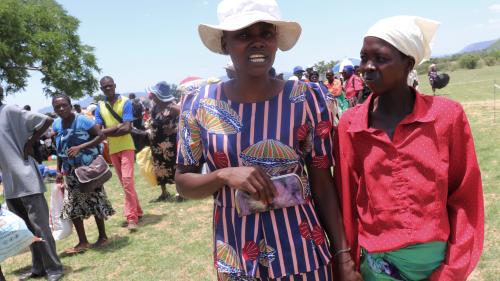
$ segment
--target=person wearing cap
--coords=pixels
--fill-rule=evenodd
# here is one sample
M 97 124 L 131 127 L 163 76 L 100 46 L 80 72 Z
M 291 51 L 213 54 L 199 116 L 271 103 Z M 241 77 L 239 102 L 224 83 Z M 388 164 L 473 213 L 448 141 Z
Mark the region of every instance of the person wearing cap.
M 167 201 L 172 197 L 168 192 L 166 188 L 166 184 L 174 184 L 174 180 L 176 164 L 177 124 L 178 126 L 180 109 L 177 105 L 174 97 L 171 92 L 170 86 L 166 82 L 162 81 L 153 86 L 147 88 L 147 92 L 152 94 L 151 96 L 154 103 L 151 111 L 150 128 L 151 151 L 153 159 L 153 165 L 158 184 L 161 188 L 161 195 L 154 201 L 159 202 Z M 176 197 L 179 199 L 182 197 Z
M 361 52 L 361 70 L 367 84 L 373 92 L 363 104 L 347 111 L 341 118 L 337 134 L 336 164 L 337 185 L 340 189 L 346 232 L 353 255 L 365 280 L 426 280 L 437 281 L 466 280 L 475 267 L 481 255 L 484 236 L 484 210 L 481 177 L 469 123 L 460 103 L 445 98 L 425 95 L 407 85 L 408 72 L 431 55 L 430 45 L 440 24 L 435 21 L 415 16 L 398 16 L 381 20 L 371 27 L 365 35 Z
M 133 114 L 132 104 L 129 99 L 116 93 L 116 85 L 112 77 L 108 76 L 104 76 L 100 81 L 100 88 L 105 96 L 105 100 L 100 102 L 95 112 L 95 123 L 101 126 L 103 132 L 107 138 L 109 146 L 109 154 L 117 175 L 123 187 L 125 195 L 124 214 L 126 220 L 122 225 L 132 231 L 136 231 L 138 226 L 137 224 L 139 219 L 143 214 L 135 188 L 134 181 L 135 146 L 130 132 L 132 127 L 131 123 L 134 119 Z
M 345 65 L 342 71 L 342 75 L 344 79 L 344 88 L 345 96 L 351 108 L 357 104 L 358 99 L 363 91 L 363 81 L 359 76 L 355 74 L 353 65 Z
M 295 22 L 282 20 L 275 0 L 222 0 L 218 6 L 219 25 L 200 24 L 198 29 L 202 42 L 212 52 L 230 56 L 237 74 L 235 79 L 203 87 L 198 94 L 185 96 L 180 119 L 176 182 L 179 193 L 187 198 L 198 199 L 213 196 L 214 200 L 214 262 L 219 280 L 332 280 L 332 260 L 336 267 L 335 273 L 343 280 L 360 280 L 348 251 L 336 191 L 332 187 L 332 121 L 322 95 L 302 81 L 284 81 L 271 78 L 269 74 L 278 48 L 285 52 L 295 45 L 301 33 L 301 26 Z M 279 194 L 271 179 L 278 176 L 294 181 L 289 191 Z M 203 163 L 208 163 L 209 173 L 200 174 Z M 253 206 L 254 211 L 244 212 L 239 206 Z
M 295 66 L 293 69 L 293 75 L 288 79 L 291 80 L 303 80 L 303 75 L 305 71 L 304 70 L 301 66 Z

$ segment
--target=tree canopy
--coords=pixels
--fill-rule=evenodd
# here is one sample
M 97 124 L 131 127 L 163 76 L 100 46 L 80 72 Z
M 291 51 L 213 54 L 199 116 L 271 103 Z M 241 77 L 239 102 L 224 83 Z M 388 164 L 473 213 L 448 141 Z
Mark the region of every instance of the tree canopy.
M 94 75 L 99 71 L 92 47 L 82 44 L 77 33 L 79 20 L 71 16 L 54 0 L 0 0 L 0 82 L 6 85 L 6 93 L 14 93 L 24 89 L 27 85 L 27 80 L 30 76 L 30 71 L 37 71 L 42 73 L 42 81 L 45 86 L 43 90 L 45 95 L 52 95 L 58 92 L 63 92 L 72 97 L 77 98 L 87 95 L 92 95 L 98 88 L 98 82 Z
M 326 73 L 327 70 L 332 69 L 332 68 L 338 61 L 333 60 L 329 62 L 321 61 L 315 64 L 314 65 L 314 66 L 320 74 L 322 73 Z

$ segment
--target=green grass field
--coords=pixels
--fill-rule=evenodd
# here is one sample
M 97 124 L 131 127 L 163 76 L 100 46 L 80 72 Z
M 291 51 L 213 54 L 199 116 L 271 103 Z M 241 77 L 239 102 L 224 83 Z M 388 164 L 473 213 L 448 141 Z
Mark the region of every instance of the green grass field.
M 90 250 L 85 253 L 72 256 L 63 255 L 64 249 L 77 244 L 76 234 L 56 244 L 67 274 L 65 280 L 216 280 L 213 268 L 213 261 L 211 249 L 211 199 L 178 203 L 148 203 L 159 195 L 159 189 L 150 187 L 136 174 L 136 184 L 142 206 L 146 214 L 138 232 L 131 234 L 125 229 L 120 227 L 122 220 L 123 192 L 115 176 L 106 186 L 106 190 L 118 213 L 107 221 L 107 232 L 113 243 L 103 250 Z M 500 156 L 500 102 L 498 102 L 496 123 L 493 122 L 493 79 L 500 85 L 500 66 L 467 71 L 463 70 L 450 73 L 451 79 L 450 85 L 437 93 L 461 102 L 465 108 L 471 123 L 484 184 L 486 212 L 486 235 L 485 248 L 480 264 L 469 280 L 498 280 L 500 273 L 498 253 L 500 253 L 500 222 L 499 218 L 500 202 L 499 188 L 500 172 L 498 163 Z M 29 252 L 9 259 L 1 264 L 7 280 L 16 280 L 16 275 L 30 269 L 31 258 Z M 96 241 L 97 233 L 93 219 L 89 219 L 85 222 L 90 243 Z M 421 91 L 430 93 L 427 77 L 420 76 Z M 169 186 L 170 191 L 174 193 L 174 186 Z M 500 99 L 500 88 L 497 93 Z

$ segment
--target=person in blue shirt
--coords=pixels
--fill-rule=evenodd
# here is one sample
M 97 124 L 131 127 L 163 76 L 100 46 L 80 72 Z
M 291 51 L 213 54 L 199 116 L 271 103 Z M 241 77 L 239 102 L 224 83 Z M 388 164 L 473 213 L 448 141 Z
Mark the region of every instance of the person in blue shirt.
M 80 191 L 79 186 L 80 184 L 75 174 L 75 169 L 81 166 L 85 166 L 90 165 L 100 152 L 98 146 L 104 138 L 104 136 L 98 126 L 91 120 L 81 114 L 73 113 L 70 98 L 65 95 L 57 95 L 53 97 L 52 103 L 54 110 L 59 117 L 53 122 L 53 129 L 56 134 L 57 160 L 59 175 L 58 179 L 62 181 L 61 175 L 65 175 L 67 197 L 65 197 L 61 214 L 63 219 L 70 219 L 75 227 L 80 242 L 75 246 L 66 250 L 68 254 L 83 252 L 91 246 L 95 248 L 101 247 L 109 243 L 105 230 L 104 220 L 115 213 L 108 199 L 103 186 L 99 187 L 93 192 L 85 193 Z M 88 242 L 85 231 L 83 220 L 88 218 L 94 216 L 97 226 L 99 234 L 97 242 L 92 245 Z

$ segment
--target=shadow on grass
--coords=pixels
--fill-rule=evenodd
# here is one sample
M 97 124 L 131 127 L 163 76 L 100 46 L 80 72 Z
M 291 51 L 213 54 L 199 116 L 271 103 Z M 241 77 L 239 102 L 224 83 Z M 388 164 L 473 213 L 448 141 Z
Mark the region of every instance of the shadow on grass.
M 64 265 L 64 272 L 66 275 L 72 273 L 78 273 L 82 272 L 87 271 L 87 270 L 93 268 L 90 266 L 83 266 L 76 268 L 78 269 L 73 270 L 73 268 L 69 266 Z
M 127 236 L 119 236 L 115 235 L 110 238 L 110 243 L 106 245 L 99 248 L 95 248 L 90 251 L 94 251 L 104 253 L 113 252 L 121 249 L 125 247 L 130 244 L 130 238 Z
M 144 215 L 140 221 L 139 224 L 139 226 L 152 225 L 159 223 L 166 215 L 167 214 L 160 214 L 162 215 L 154 214 L 144 214 Z
M 84 251 L 76 253 L 68 253 L 64 251 L 63 252 L 59 254 L 59 258 L 62 259 L 68 258 L 69 257 L 73 257 L 81 255 L 83 255 L 89 250 L 85 250 L 87 251 Z
M 31 271 L 31 267 L 33 266 L 29 265 L 24 267 L 23 267 L 12 271 L 11 274 L 18 275 L 25 274 L 23 273 L 29 272 Z
M 63 270 L 65 275 L 72 273 L 77 273 L 85 271 L 91 268 L 90 266 L 86 266 L 78 267 L 78 268 L 74 270 L 71 266 L 63 265 Z M 18 269 L 11 272 L 14 275 L 21 275 L 31 271 L 31 265 L 30 265 Z
M 95 252 L 102 253 L 108 253 L 116 251 L 126 247 L 126 246 L 130 244 L 130 238 L 127 236 L 118 236 L 116 235 L 109 238 L 109 244 L 106 245 L 98 248 L 87 249 L 86 251 L 78 253 L 68 253 L 64 252 L 58 255 L 62 259 L 83 255 L 87 253 L 95 251 Z

